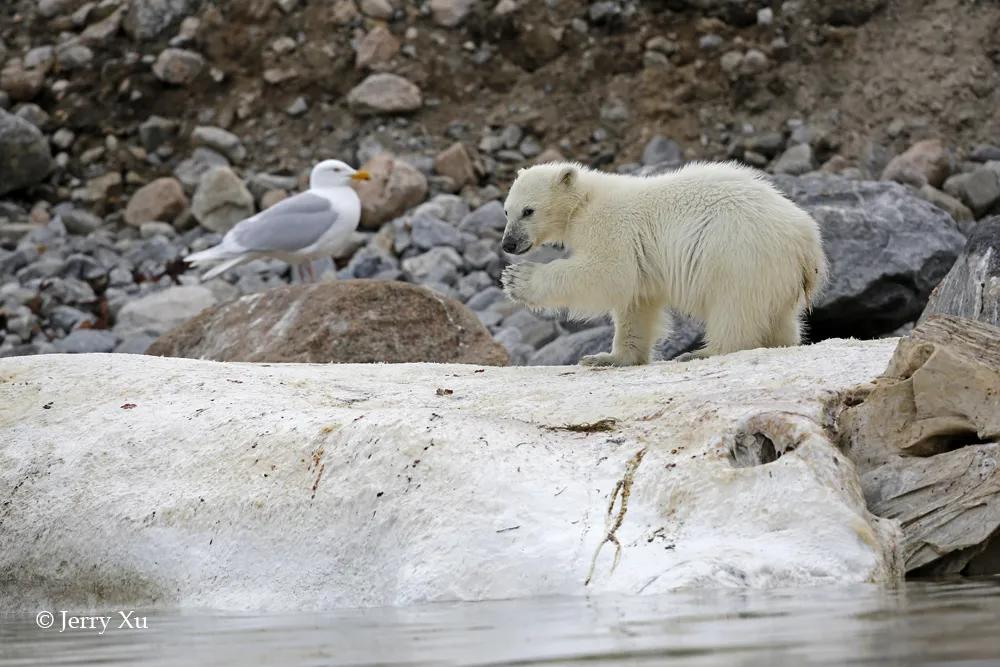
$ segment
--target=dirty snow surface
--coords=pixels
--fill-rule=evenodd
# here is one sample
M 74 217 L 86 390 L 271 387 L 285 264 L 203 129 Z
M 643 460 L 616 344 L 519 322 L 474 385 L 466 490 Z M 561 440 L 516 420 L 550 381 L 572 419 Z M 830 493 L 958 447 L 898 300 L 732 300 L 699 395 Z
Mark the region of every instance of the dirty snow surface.
M 43 599 L 68 604 L 136 604 L 229 609 L 311 609 L 547 595 L 650 594 L 680 587 L 762 587 L 893 580 L 897 576 L 897 527 L 866 512 L 853 465 L 831 444 L 823 428 L 837 394 L 884 371 L 896 341 L 833 341 L 791 349 L 749 351 L 714 359 L 623 369 L 556 367 L 495 368 L 460 365 L 287 365 L 239 364 L 125 355 L 37 356 L 0 360 L 0 605 L 31 610 Z

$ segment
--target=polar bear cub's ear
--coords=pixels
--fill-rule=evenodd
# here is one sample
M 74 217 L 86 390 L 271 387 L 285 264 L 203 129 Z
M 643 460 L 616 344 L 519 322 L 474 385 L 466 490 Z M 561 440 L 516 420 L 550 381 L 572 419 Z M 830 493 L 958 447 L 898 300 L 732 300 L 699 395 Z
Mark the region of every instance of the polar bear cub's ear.
M 573 165 L 566 165 L 560 169 L 557 179 L 557 183 L 567 187 L 572 186 L 577 176 L 577 168 Z

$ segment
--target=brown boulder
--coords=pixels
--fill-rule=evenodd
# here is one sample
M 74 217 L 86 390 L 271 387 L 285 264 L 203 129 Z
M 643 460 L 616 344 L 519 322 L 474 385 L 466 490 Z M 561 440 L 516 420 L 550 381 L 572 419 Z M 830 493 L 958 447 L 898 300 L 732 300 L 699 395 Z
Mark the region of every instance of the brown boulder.
M 357 182 L 354 186 L 362 203 L 362 213 L 361 224 L 364 228 L 377 229 L 384 223 L 400 215 L 423 201 L 426 196 L 428 188 L 427 179 L 419 170 L 387 153 L 383 153 L 376 156 L 364 164 L 361 169 L 371 175 L 370 180 Z
M 928 139 L 915 143 L 903 153 L 893 158 L 886 167 L 881 176 L 881 180 L 890 180 L 912 185 L 918 188 L 928 184 L 936 188 L 940 187 L 949 174 L 951 160 L 948 152 L 943 143 L 938 139 Z
M 393 58 L 398 52 L 401 46 L 399 41 L 385 26 L 376 26 L 361 40 L 356 49 L 356 68 L 362 69 L 384 64 Z
M 165 177 L 154 180 L 136 191 L 129 201 L 124 216 L 127 223 L 134 226 L 138 226 L 146 222 L 153 221 L 171 222 L 187 208 L 188 200 L 179 181 L 169 177 Z
M 474 162 L 464 144 L 456 142 L 436 156 L 434 162 L 435 172 L 452 180 L 455 192 L 468 184 L 474 184 L 477 180 Z
M 423 102 L 420 88 L 405 78 L 391 73 L 378 73 L 370 75 L 350 91 L 347 96 L 348 105 L 355 114 L 362 115 L 397 114 L 412 112 L 421 108 Z
M 9 94 L 14 101 L 29 101 L 38 95 L 45 83 L 45 73 L 40 69 L 26 67 L 20 59 L 13 59 L 5 65 L 0 73 L 0 88 Z
M 337 282 L 286 286 L 247 296 L 208 309 L 156 340 L 146 353 L 153 355 L 207 359 L 221 361 L 289 363 L 395 363 L 422 362 L 506 365 L 509 359 L 504 348 L 495 342 L 471 310 L 460 303 L 423 287 L 400 282 L 354 280 Z

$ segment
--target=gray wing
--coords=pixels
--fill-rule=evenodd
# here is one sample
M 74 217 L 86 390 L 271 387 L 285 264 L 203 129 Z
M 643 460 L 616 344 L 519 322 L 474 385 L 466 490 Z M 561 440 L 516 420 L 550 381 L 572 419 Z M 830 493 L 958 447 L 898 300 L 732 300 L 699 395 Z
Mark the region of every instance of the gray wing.
M 305 192 L 284 200 L 236 226 L 232 231 L 234 242 L 249 251 L 296 251 L 312 245 L 337 222 L 339 215 L 326 198 L 309 192 Z

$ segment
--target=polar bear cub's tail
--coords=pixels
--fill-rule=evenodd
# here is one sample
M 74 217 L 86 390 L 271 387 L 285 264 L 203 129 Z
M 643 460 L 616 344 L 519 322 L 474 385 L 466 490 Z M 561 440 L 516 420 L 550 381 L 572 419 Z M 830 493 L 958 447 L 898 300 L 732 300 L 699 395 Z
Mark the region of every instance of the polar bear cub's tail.
M 828 263 L 822 247 L 822 243 L 817 224 L 813 221 L 812 226 L 815 230 L 815 238 L 801 247 L 799 259 L 802 273 L 802 285 L 806 311 L 811 312 L 813 303 L 824 287 L 828 277 Z

